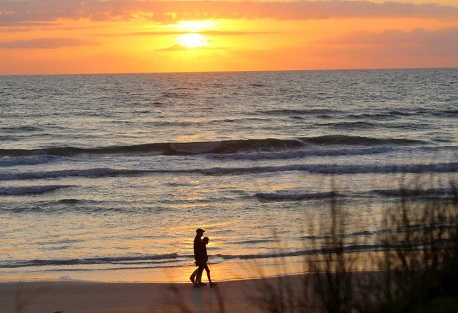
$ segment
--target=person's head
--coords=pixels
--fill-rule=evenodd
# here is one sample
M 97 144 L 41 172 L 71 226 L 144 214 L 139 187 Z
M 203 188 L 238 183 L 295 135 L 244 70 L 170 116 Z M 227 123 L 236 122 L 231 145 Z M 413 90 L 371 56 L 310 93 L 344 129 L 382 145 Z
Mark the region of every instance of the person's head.
M 200 228 L 199 227 L 196 231 L 197 236 L 202 237 L 204 232 L 206 231 Z
M 209 243 L 209 238 L 208 237 L 204 237 L 202 241 L 204 243 L 202 244 L 206 244 L 205 245 Z

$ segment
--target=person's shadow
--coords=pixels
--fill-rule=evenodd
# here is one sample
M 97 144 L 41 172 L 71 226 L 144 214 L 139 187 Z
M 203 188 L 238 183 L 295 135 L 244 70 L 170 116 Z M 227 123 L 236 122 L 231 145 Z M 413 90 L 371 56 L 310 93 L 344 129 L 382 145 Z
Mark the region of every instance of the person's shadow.
M 224 313 L 225 309 L 224 301 L 222 296 L 220 288 L 217 287 L 213 288 L 208 288 L 202 287 L 200 288 L 194 288 L 191 293 L 191 297 L 193 302 L 195 306 L 198 310 L 198 312 L 207 313 L 213 313 L 217 312 Z
M 194 313 L 192 312 L 207 313 L 225 313 L 225 305 L 221 290 L 219 286 L 214 288 L 203 287 L 197 288 L 190 287 L 191 290 L 182 292 L 181 290 L 186 290 L 180 288 L 173 284 L 168 289 L 172 293 L 167 293 L 172 303 L 183 312 Z

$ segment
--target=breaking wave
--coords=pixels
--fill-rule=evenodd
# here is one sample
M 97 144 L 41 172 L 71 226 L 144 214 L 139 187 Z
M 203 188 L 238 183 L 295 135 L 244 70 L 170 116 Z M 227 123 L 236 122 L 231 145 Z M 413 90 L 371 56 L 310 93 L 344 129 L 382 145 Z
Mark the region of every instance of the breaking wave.
M 291 201 L 306 200 L 317 199 L 330 198 L 334 197 L 339 196 L 337 193 L 333 192 L 311 193 L 277 192 L 279 193 L 257 193 L 256 196 L 258 199 L 268 201 Z
M 424 144 L 425 142 L 417 140 L 401 139 L 385 139 L 368 137 L 337 135 L 322 136 L 294 139 L 254 139 L 201 142 L 177 143 L 158 143 L 87 148 L 73 147 L 59 147 L 39 149 L 0 149 L 0 154 L 5 162 L 6 157 L 26 157 L 42 155 L 53 156 L 70 156 L 82 154 L 128 154 L 149 153 L 167 155 L 188 155 L 211 154 L 230 154 L 244 152 L 277 151 L 301 149 L 307 148 L 310 144 L 317 145 L 346 145 L 350 146 L 375 145 L 401 145 Z
M 0 196 L 12 196 L 10 195 L 19 196 L 24 195 L 43 194 L 55 191 L 59 189 L 73 187 L 69 185 L 46 185 L 44 186 L 32 186 L 10 187 L 0 187 Z

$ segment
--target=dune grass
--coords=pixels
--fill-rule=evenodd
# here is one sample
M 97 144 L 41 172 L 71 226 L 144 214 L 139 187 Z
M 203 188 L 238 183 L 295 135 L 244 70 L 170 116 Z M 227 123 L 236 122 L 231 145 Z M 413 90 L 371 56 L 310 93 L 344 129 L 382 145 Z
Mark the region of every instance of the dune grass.
M 293 287 L 289 282 L 280 280 L 274 284 L 267 280 L 262 280 L 258 288 L 257 304 L 265 312 L 300 312 L 361 313 L 372 312 L 376 313 L 419 312 L 425 313 L 440 312 L 458 312 L 458 223 L 458 190 L 456 184 L 451 181 L 448 195 L 444 197 L 428 197 L 427 188 L 415 182 L 408 189 L 404 183 L 399 184 L 399 200 L 385 209 L 382 230 L 378 233 L 375 245 L 379 247 L 379 251 L 372 253 L 356 253 L 346 250 L 345 233 L 346 235 L 345 211 L 336 197 L 332 199 L 329 208 L 332 222 L 318 222 L 318 229 L 312 230 L 317 233 L 330 229 L 323 242 L 314 241 L 315 249 L 321 253 L 306 257 L 302 283 Z M 366 263 L 372 271 L 365 273 L 358 272 L 356 264 Z

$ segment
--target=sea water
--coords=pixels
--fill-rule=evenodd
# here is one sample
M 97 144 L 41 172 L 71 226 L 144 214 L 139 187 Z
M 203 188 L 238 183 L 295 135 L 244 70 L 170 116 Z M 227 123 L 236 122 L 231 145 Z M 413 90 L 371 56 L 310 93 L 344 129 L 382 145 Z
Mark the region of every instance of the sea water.
M 298 257 L 314 251 L 311 243 L 326 236 L 329 228 L 312 225 L 327 225 L 331 200 L 338 199 L 345 210 L 347 236 L 366 242 L 357 248 L 361 251 L 377 249 L 373 239 L 382 228 L 382 208 L 399 199 L 399 182 L 410 177 L 435 183 L 425 193 L 428 197 L 447 198 L 451 192 L 449 181 L 458 179 L 458 69 L 414 69 L 410 70 L 377 70 L 92 75 L 36 76 L 0 76 L 0 279 L 9 280 L 46 277 L 87 278 L 114 276 L 120 270 L 133 275 L 141 270 L 193 266 L 192 243 L 196 228 L 204 228 L 209 239 L 210 264 L 223 264 L 236 260 L 250 260 Z

